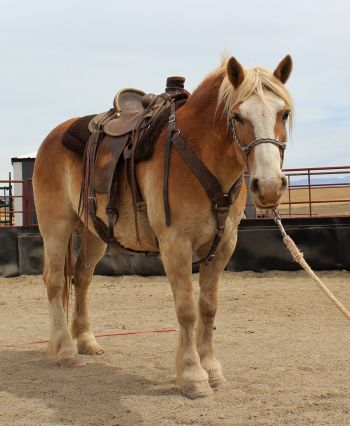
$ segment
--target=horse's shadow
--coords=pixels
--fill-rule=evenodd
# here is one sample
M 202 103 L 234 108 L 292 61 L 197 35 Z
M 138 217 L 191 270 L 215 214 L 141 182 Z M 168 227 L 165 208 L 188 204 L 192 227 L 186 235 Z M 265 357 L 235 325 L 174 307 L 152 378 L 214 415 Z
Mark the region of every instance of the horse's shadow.
M 52 422 L 67 422 L 72 425 L 107 424 L 122 422 L 122 424 L 136 424 L 142 421 L 139 413 L 131 408 L 130 404 L 135 396 L 147 396 L 172 395 L 179 393 L 173 381 L 168 382 L 162 381 L 149 380 L 142 375 L 126 373 L 122 368 L 105 364 L 103 358 L 87 357 L 88 366 L 80 368 L 60 368 L 49 362 L 44 351 L 21 351 L 12 350 L 0 352 L 0 359 L 1 370 L 0 375 L 0 390 L 16 396 L 20 398 L 38 400 L 54 411 Z

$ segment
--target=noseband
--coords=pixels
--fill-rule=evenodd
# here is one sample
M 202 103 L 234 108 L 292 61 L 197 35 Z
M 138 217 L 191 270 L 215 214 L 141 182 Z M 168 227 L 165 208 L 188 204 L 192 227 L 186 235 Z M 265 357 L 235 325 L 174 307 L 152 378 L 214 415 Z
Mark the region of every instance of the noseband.
M 233 141 L 236 142 L 243 153 L 245 158 L 245 163 L 247 163 L 247 159 L 249 154 L 254 148 L 260 144 L 267 143 L 273 144 L 278 147 L 280 151 L 281 161 L 281 167 L 284 159 L 284 151 L 287 145 L 276 139 L 268 138 L 261 138 L 253 140 L 250 144 L 246 145 L 241 144 L 237 135 L 234 118 L 232 116 L 229 121 L 230 125 L 230 129 Z

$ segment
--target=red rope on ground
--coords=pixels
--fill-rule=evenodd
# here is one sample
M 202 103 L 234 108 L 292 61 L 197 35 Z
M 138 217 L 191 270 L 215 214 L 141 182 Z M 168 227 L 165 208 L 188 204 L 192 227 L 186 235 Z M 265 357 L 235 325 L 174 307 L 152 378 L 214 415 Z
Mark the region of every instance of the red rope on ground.
M 125 332 L 113 333 L 102 333 L 95 336 L 96 338 L 109 337 L 118 336 L 137 335 L 153 333 L 166 333 L 175 332 L 178 330 L 174 329 L 155 329 L 157 330 L 136 331 Z M 36 340 L 20 345 L 3 345 L 2 347 L 10 348 L 11 347 L 22 346 L 40 344 L 44 344 L 49 342 L 49 340 Z

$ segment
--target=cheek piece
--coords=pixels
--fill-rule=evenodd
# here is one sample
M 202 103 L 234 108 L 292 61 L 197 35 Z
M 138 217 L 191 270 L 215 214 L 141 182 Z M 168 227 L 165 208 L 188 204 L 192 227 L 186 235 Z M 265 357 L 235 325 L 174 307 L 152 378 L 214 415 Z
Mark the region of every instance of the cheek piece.
M 269 143 L 274 145 L 278 147 L 280 151 L 281 161 L 281 166 L 282 168 L 284 157 L 284 151 L 286 147 L 286 144 L 276 139 L 268 138 L 262 138 L 256 139 L 252 141 L 247 145 L 243 145 L 241 144 L 237 135 L 234 118 L 230 116 L 229 123 L 229 131 L 233 141 L 233 143 L 237 143 L 244 155 L 245 161 L 246 166 L 247 164 L 247 159 L 249 154 L 257 145 L 265 143 Z

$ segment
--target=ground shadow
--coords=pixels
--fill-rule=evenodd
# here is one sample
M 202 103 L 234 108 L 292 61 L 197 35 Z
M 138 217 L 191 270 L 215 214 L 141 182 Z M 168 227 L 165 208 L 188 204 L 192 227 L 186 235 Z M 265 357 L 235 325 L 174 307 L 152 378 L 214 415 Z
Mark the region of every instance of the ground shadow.
M 89 357 L 87 366 L 80 368 L 60 368 L 49 362 L 44 351 L 23 351 L 9 350 L 0 353 L 0 365 L 2 366 L 0 376 L 0 390 L 14 395 L 20 398 L 39 400 L 54 411 L 54 418 L 50 419 L 55 422 L 74 425 L 115 424 L 136 424 L 142 422 L 140 415 L 131 410 L 123 404 L 123 398 L 135 395 L 167 395 L 179 392 L 174 383 L 150 381 L 142 375 L 126 373 L 120 368 L 106 364 L 102 357 L 97 358 Z

